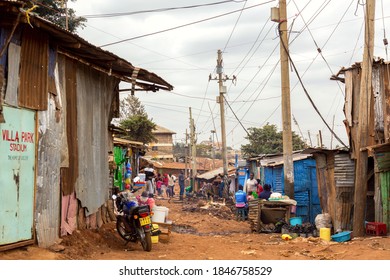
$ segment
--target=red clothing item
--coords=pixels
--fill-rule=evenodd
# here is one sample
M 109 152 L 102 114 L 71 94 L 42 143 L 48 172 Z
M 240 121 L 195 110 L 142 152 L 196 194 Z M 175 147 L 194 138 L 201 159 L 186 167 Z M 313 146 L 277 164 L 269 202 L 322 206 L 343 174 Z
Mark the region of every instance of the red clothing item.
M 259 183 L 257 186 L 257 191 L 256 191 L 259 196 L 262 191 L 263 193 L 263 188 Z

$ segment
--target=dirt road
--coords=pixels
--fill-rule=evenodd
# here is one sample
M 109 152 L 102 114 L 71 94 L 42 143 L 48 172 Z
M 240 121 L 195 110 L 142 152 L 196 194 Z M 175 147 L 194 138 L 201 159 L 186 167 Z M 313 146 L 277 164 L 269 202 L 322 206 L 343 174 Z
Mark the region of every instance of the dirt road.
M 228 209 L 224 209 L 224 215 L 218 215 L 218 212 L 205 210 L 200 211 L 189 204 L 183 204 L 172 201 L 170 203 L 166 200 L 157 200 L 157 205 L 169 207 L 169 217 L 173 222 L 172 232 L 168 242 L 161 242 L 154 244 L 151 252 L 144 252 L 140 244 L 125 244 L 116 231 L 114 222 L 108 223 L 98 230 L 88 230 L 75 232 L 71 235 L 64 237 L 59 245 L 49 249 L 43 249 L 36 246 L 30 246 L 0 253 L 0 259 L 7 260 L 128 260 L 134 259 L 157 260 L 246 260 L 250 259 L 271 260 L 390 260 L 390 237 L 376 237 L 354 238 L 348 242 L 340 243 L 324 241 L 318 238 L 298 238 L 288 241 L 281 240 L 281 234 L 264 234 L 252 233 L 248 222 L 239 222 L 234 220 L 234 215 L 229 213 Z

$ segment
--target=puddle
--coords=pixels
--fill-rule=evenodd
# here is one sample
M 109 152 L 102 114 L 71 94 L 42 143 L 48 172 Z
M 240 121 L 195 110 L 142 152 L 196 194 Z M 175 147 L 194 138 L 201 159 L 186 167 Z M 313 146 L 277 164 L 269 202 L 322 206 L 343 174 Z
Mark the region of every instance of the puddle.
M 201 236 L 213 236 L 217 235 L 226 236 L 236 233 L 246 233 L 244 234 L 250 233 L 250 230 L 241 230 L 213 232 L 199 232 L 193 227 L 189 225 L 172 225 L 172 231 L 177 233 L 186 234 L 191 234 Z

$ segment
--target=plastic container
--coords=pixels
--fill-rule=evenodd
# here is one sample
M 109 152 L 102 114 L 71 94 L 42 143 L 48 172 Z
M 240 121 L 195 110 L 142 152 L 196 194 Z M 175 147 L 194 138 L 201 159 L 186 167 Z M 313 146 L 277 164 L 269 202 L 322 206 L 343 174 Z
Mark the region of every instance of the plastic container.
M 140 179 L 139 181 L 141 182 L 145 182 L 146 178 L 146 175 L 143 173 L 139 173 L 138 176 Z
M 290 219 L 290 225 L 293 226 L 298 225 L 302 225 L 302 217 L 293 217 L 291 218 Z
M 152 208 L 154 209 L 153 210 L 154 214 L 152 217 L 152 222 L 165 223 L 165 221 L 168 215 L 169 209 L 166 207 L 160 206 L 156 206 Z
M 330 228 L 320 228 L 320 237 L 322 240 L 329 241 L 331 240 L 330 232 Z
M 351 231 L 343 231 L 345 232 L 341 232 L 331 236 L 332 240 L 336 242 L 342 242 L 349 241 L 351 238 Z

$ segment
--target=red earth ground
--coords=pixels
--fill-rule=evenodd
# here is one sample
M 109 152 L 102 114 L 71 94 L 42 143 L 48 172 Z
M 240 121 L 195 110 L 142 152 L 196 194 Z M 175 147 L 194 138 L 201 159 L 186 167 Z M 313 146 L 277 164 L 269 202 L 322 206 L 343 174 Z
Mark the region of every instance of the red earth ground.
M 319 238 L 312 237 L 306 238 L 299 237 L 289 241 L 282 240 L 281 234 L 252 233 L 249 221 L 236 221 L 233 214 L 228 207 L 223 206 L 221 210 L 201 210 L 196 203 L 186 202 L 180 203 L 176 200 L 156 199 L 156 205 L 169 207 L 169 218 L 173 223 L 172 231 L 168 240 L 167 236 L 160 236 L 160 242 L 153 244 L 152 252 L 144 252 L 139 243 L 130 243 L 126 245 L 116 231 L 115 222 L 106 223 L 100 229 L 76 231 L 72 234 L 61 238 L 59 244 L 47 249 L 41 248 L 34 245 L 11 250 L 0 253 L 0 260 L 134 260 L 138 259 L 153 260 L 390 260 L 390 236 L 380 237 L 376 236 L 357 238 L 341 243 L 324 241 Z

